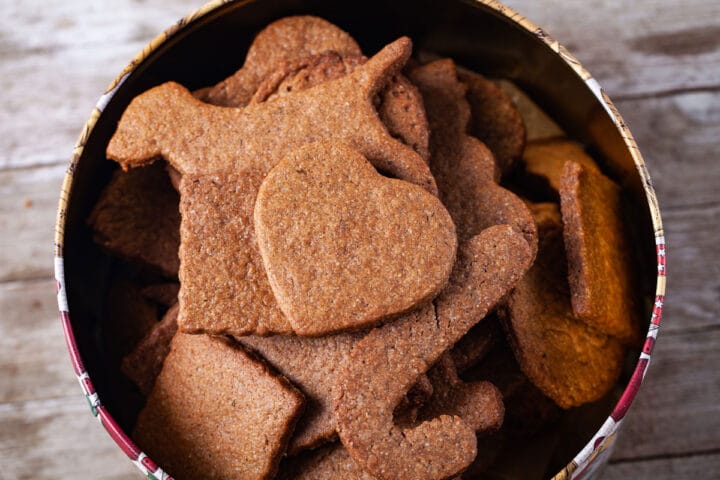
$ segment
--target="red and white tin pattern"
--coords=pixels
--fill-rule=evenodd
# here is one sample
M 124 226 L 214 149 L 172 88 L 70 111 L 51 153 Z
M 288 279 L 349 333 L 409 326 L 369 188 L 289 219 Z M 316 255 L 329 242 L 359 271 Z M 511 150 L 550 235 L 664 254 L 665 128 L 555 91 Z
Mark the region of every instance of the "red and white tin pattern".
M 656 244 L 657 266 L 657 278 L 655 298 L 650 324 L 644 346 L 630 380 L 613 411 L 593 437 L 566 467 L 554 476 L 552 480 L 594 479 L 610 457 L 614 447 L 617 434 L 646 374 L 662 317 L 666 284 L 666 252 L 664 235 L 657 198 L 644 162 L 632 135 L 613 103 L 597 82 L 574 56 L 542 29 L 512 9 L 495 0 L 474 0 L 479 4 L 491 9 L 512 21 L 538 38 L 567 63 L 595 95 L 615 124 L 633 158 L 636 167 L 642 179 L 652 219 Z M 105 93 L 101 96 L 84 127 L 73 151 L 61 189 L 55 232 L 55 251 L 54 266 L 58 304 L 62 325 L 75 374 L 92 412 L 112 438 L 142 473 L 151 479 L 163 480 L 173 479 L 165 472 L 133 442 L 104 407 L 82 362 L 71 323 L 64 276 L 63 244 L 66 212 L 76 166 L 89 136 L 103 110 L 125 80 L 150 54 L 181 30 L 227 3 L 232 3 L 236 0 L 213 0 L 185 17 L 152 40 L 130 63 L 110 85 Z

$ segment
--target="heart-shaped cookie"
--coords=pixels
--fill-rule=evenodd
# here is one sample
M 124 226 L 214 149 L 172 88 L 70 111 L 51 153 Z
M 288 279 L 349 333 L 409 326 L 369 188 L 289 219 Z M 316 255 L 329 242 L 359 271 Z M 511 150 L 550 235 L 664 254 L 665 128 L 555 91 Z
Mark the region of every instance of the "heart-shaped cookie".
M 407 311 L 433 298 L 446 284 L 454 263 L 457 244 L 455 228 L 450 215 L 438 199 L 417 185 L 380 175 L 360 152 L 343 143 L 317 142 L 301 148 L 275 166 L 263 182 L 256 201 L 254 217 L 257 240 L 270 283 L 279 305 L 297 334 L 312 336 L 367 327 Z

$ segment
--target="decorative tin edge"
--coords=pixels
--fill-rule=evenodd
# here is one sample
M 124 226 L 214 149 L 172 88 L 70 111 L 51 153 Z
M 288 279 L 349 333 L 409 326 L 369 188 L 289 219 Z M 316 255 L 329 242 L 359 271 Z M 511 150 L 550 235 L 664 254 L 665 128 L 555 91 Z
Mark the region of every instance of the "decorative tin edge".
M 593 437 L 568 465 L 554 476 L 552 480 L 561 480 L 586 478 L 594 473 L 603 462 L 594 462 L 600 457 L 605 458 L 611 453 L 618 432 L 625 416 L 637 394 L 647 371 L 661 322 L 666 290 L 666 254 L 664 232 L 657 197 L 644 160 L 630 131 L 619 112 L 609 97 L 594 78 L 570 52 L 540 27 L 511 8 L 495 0 L 475 0 L 517 24 L 546 44 L 550 49 L 561 57 L 585 83 L 597 98 L 614 123 L 631 154 L 634 163 L 640 175 L 648 203 L 653 226 L 656 246 L 657 274 L 655 297 L 650 323 L 644 345 L 634 371 L 627 386 L 609 417 Z
M 657 276 L 655 299 L 647 336 L 639 360 L 628 384 L 612 413 L 593 437 L 568 465 L 554 476 L 553 480 L 575 480 L 593 474 L 604 462 L 596 463 L 599 458 L 606 458 L 613 450 L 617 433 L 627 412 L 638 392 L 647 371 L 661 322 L 666 288 L 666 259 L 664 234 L 657 197 L 645 163 L 634 139 L 618 110 L 599 84 L 574 56 L 541 28 L 511 8 L 495 0 L 475 0 L 510 20 L 538 38 L 563 59 L 584 82 L 597 98 L 615 124 L 629 150 L 642 180 L 650 211 L 656 244 Z M 176 22 L 146 45 L 111 83 L 100 98 L 84 126 L 73 150 L 61 188 L 54 238 L 54 266 L 59 313 L 68 349 L 75 374 L 92 412 L 111 437 L 143 474 L 154 480 L 173 480 L 170 476 L 155 464 L 123 431 L 102 404 L 83 365 L 72 330 L 64 276 L 63 244 L 66 216 L 75 170 L 86 143 L 101 114 L 118 89 L 135 69 L 162 45 L 189 24 L 234 0 L 212 0 Z M 250 0 L 236 2 L 242 4 Z

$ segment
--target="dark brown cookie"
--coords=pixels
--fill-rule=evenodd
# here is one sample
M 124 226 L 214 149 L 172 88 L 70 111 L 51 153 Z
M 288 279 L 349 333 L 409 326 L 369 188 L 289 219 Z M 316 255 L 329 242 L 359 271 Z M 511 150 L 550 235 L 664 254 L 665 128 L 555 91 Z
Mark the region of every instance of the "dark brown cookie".
M 276 165 L 266 177 L 258 194 L 254 212 L 255 232 L 267 275 L 278 303 L 296 334 L 313 336 L 368 327 L 397 316 L 431 300 L 445 285 L 453 267 L 457 242 L 454 225 L 446 209 L 437 198 L 416 185 L 380 175 L 359 151 L 343 144 L 316 142 L 300 149 Z
M 462 373 L 480 362 L 493 348 L 503 335 L 501 328 L 495 315 L 491 315 L 476 325 L 454 345 L 450 352 L 454 365 L 458 373 Z
M 179 198 L 170 183 L 161 163 L 129 172 L 116 171 L 100 197 L 88 219 L 88 223 L 92 229 L 94 241 L 112 254 L 152 266 L 165 276 L 177 276 L 179 262 L 178 257 L 180 216 L 178 208 Z
M 312 16 L 292 16 L 285 17 L 270 24 L 258 33 L 248 51 L 243 67 L 234 74 L 216 85 L 196 92 L 199 99 L 215 105 L 241 107 L 247 105 L 261 83 L 267 76 L 289 62 L 295 62 L 297 59 L 314 55 L 330 50 L 342 55 L 353 56 L 363 55 L 360 48 L 350 35 L 324 19 Z
M 339 442 L 318 449 L 301 456 L 292 458 L 283 463 L 277 479 L 281 480 L 377 480 L 373 476 L 363 470 L 352 458 L 344 447 Z
M 622 213 L 623 209 L 620 187 L 611 180 L 598 172 L 574 162 L 567 162 L 564 167 L 560 187 L 561 209 L 573 312 L 591 327 L 605 334 L 614 336 L 627 345 L 638 345 L 642 342 L 637 289 L 635 285 L 631 249 Z
M 253 211 L 258 190 L 265 175 L 254 170 L 224 175 L 184 175 L 181 182 L 182 242 L 180 248 L 181 267 L 180 274 L 181 286 L 179 296 L 180 306 L 179 323 L 181 331 L 188 333 L 232 334 L 238 336 L 250 334 L 291 333 L 292 329 L 279 308 L 270 286 L 257 245 L 253 221 Z
M 524 172 L 525 181 L 531 186 L 541 191 L 550 198 L 558 199 L 563 168 L 566 161 L 574 161 L 595 172 L 600 172 L 594 161 L 585 151 L 580 143 L 564 138 L 554 138 L 535 141 L 528 143 L 523 154 Z
M 466 383 L 459 379 L 452 356 L 446 352 L 428 373 L 428 377 L 433 386 L 433 393 L 419 414 L 420 420 L 429 420 L 444 415 L 460 417 L 464 422 L 476 432 L 489 433 L 497 431 L 502 426 L 504 415 L 504 407 L 501 393 L 492 383 L 483 381 Z
M 431 131 L 430 145 L 431 155 L 430 165 L 437 182 L 441 199 L 448 209 L 456 225 L 460 242 L 470 238 L 489 226 L 500 224 L 510 224 L 523 234 L 534 251 L 537 243 L 536 228 L 530 212 L 522 200 L 514 194 L 497 184 L 498 175 L 492 153 L 482 142 L 466 134 L 471 111 L 465 96 L 466 87 L 458 80 L 456 67 L 452 60 L 446 59 L 432 62 L 414 69 L 410 75 L 411 80 L 417 85 L 423 96 Z
M 426 479 L 447 478 L 462 472 L 476 456 L 476 432 L 459 417 L 441 416 L 412 428 L 399 428 L 393 424 L 393 409 L 418 378 L 494 306 L 520 278 L 531 263 L 532 255 L 525 239 L 507 224 L 486 229 L 467 243 L 461 250 L 449 284 L 433 304 L 373 330 L 358 343 L 341 369 L 335 411 L 340 439 L 355 461 L 370 474 L 380 478 L 401 478 Z
M 121 365 L 121 372 L 135 384 L 143 395 L 147 397 L 150 393 L 157 377 L 161 371 L 163 363 L 170 349 L 170 343 L 177 330 L 178 303 L 169 309 L 160 322 L 156 323 L 129 354 L 123 358 Z
M 417 88 L 403 74 L 397 74 L 392 78 L 387 86 L 379 92 L 376 100 L 379 117 L 391 135 L 411 147 L 427 161 L 429 157 L 429 129 L 422 98 Z M 252 102 L 261 102 L 283 95 L 307 89 L 321 83 L 339 78 L 349 73 L 367 60 L 365 56 L 343 56 L 332 50 L 321 54 L 299 60 L 272 74 L 262 83 L 253 97 Z
M 481 75 L 467 70 L 462 70 L 460 74 L 460 80 L 468 86 L 467 97 L 472 113 L 469 128 L 469 133 L 487 144 L 493 154 L 502 174 L 507 174 L 511 172 L 521 157 L 525 147 L 526 131 L 522 116 L 510 96 L 494 83 Z
M 142 449 L 176 479 L 273 479 L 292 431 L 302 410 L 303 396 L 286 381 L 270 372 L 263 364 L 253 359 L 241 349 L 231 346 L 227 341 L 203 335 L 190 335 L 178 333 L 173 339 L 171 348 L 145 407 L 140 414 L 133 436 Z
M 505 322 L 513 351 L 522 370 L 534 385 L 563 408 L 568 408 L 596 400 L 604 395 L 616 382 L 620 373 L 624 357 L 624 349 L 617 340 L 592 330 L 573 315 L 570 303 L 570 294 L 568 285 L 562 226 L 558 211 L 553 219 L 548 218 L 539 223 L 540 240 L 538 256 L 534 264 L 509 297 L 507 305 Z
M 166 308 L 171 306 L 177 302 L 180 283 L 168 282 L 170 283 L 149 284 L 141 288 L 140 292 L 143 297 Z
M 353 72 L 336 80 L 325 82 L 310 89 L 279 97 L 273 101 L 249 105 L 244 108 L 217 107 L 197 100 L 183 87 L 173 81 L 163 84 L 135 97 L 124 113 L 107 148 L 108 157 L 119 162 L 125 169 L 149 163 L 162 156 L 183 175 L 189 173 L 206 174 L 237 171 L 252 168 L 267 172 L 279 161 L 304 144 L 314 141 L 334 141 L 347 143 L 360 151 L 379 170 L 421 186 L 434 194 L 438 192 L 434 179 L 423 159 L 411 148 L 391 136 L 380 120 L 373 104 L 373 98 L 404 65 L 411 53 L 411 41 L 405 36 L 388 45 Z

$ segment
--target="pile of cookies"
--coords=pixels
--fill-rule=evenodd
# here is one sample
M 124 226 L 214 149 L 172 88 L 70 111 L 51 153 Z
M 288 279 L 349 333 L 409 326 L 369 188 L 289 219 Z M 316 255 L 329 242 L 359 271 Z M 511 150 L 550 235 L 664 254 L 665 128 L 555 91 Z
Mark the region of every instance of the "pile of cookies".
M 140 448 L 177 479 L 414 479 L 479 478 L 505 444 L 548 428 L 563 410 L 600 399 L 616 384 L 627 348 L 640 342 L 639 316 L 618 187 L 579 146 L 548 119 L 527 126 L 522 118 L 546 118 L 527 98 L 475 73 L 458 68 L 451 59 L 411 60 L 412 42 L 403 36 L 368 58 L 346 32 L 318 17 L 281 18 L 258 33 L 240 70 L 217 85 L 192 92 L 171 81 L 140 94 L 128 105 L 108 146 L 106 156 L 120 164 L 88 220 L 97 243 L 124 265 L 110 289 L 104 335 L 109 351 L 146 400 L 132 433 Z

